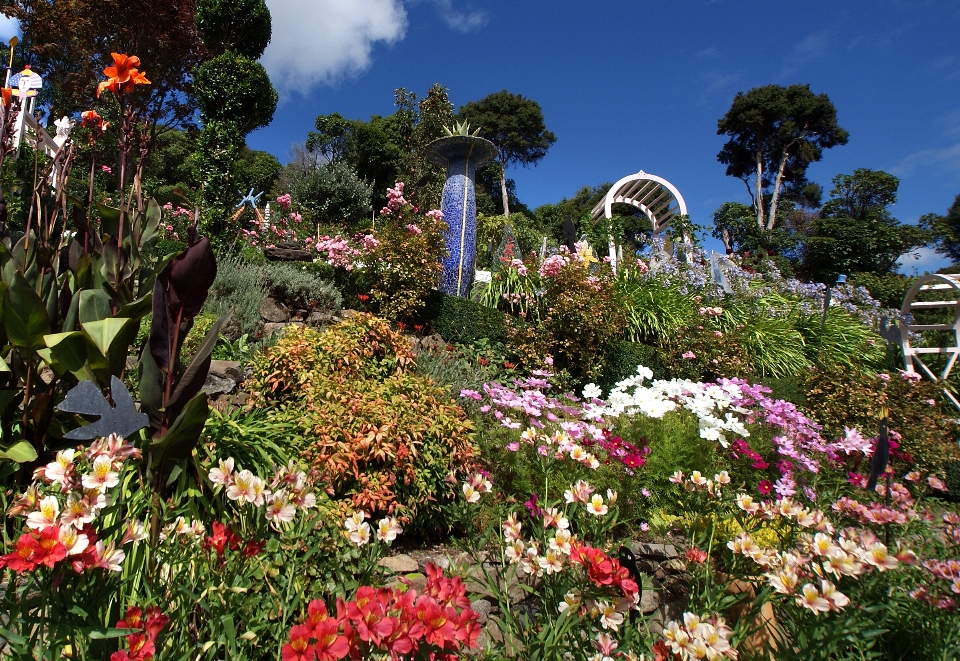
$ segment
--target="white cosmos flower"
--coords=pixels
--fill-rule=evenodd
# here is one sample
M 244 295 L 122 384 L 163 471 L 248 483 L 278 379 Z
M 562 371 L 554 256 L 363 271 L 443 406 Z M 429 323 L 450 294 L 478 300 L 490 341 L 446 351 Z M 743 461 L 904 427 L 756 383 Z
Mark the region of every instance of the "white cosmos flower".
M 584 398 L 588 400 L 599 399 L 602 395 L 602 391 L 596 384 L 592 383 L 588 383 L 583 389 L 582 393 Z

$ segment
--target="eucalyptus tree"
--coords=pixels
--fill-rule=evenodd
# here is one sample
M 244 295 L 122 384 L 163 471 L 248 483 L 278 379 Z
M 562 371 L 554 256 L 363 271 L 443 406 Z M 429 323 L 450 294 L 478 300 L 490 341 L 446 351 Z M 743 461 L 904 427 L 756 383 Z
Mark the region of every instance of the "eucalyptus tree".
M 501 189 L 504 215 L 509 217 L 509 195 L 506 176 L 507 165 L 534 165 L 545 156 L 550 146 L 556 142 L 556 136 L 546 128 L 541 107 L 536 101 L 502 90 L 477 101 L 469 102 L 460 108 L 458 115 L 459 121 L 468 121 L 472 127 L 479 130 L 479 135 L 491 141 L 496 147 L 502 172 Z
M 778 203 L 785 186 L 801 189 L 806 182 L 805 173 L 811 163 L 821 160 L 824 149 L 847 143 L 849 134 L 837 124 L 836 109 L 826 94 L 814 94 L 807 85 L 792 85 L 788 87 L 768 85 L 737 93 L 729 110 L 718 122 L 718 134 L 730 137 L 718 155 L 718 160 L 727 166 L 726 174 L 743 180 L 752 200 L 759 230 L 772 230 L 776 221 Z

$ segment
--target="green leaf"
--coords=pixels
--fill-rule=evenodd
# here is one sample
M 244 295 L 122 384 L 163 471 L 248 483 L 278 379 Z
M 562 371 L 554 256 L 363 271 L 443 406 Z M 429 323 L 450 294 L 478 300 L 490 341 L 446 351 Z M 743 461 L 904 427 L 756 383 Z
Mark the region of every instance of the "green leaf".
M 16 272 L 3 298 L 3 325 L 10 343 L 18 347 L 33 350 L 43 348 L 43 336 L 50 333 L 50 323 L 44 303 L 22 275 Z
M 153 441 L 151 448 L 155 454 L 151 465 L 154 469 L 166 462 L 175 462 L 190 456 L 200 437 L 209 412 L 206 393 L 200 393 L 189 402 L 181 413 L 163 436 Z
M 101 228 L 102 234 L 112 237 L 116 237 L 118 233 L 119 229 L 120 209 L 112 207 L 99 203 L 94 202 L 94 206 L 101 219 Z
M 87 636 L 92 639 L 98 640 L 107 639 L 114 639 L 130 635 L 130 629 L 125 629 L 112 628 L 102 631 L 98 631 L 96 630 L 88 632 Z
M 162 214 L 161 207 L 154 198 L 150 198 L 147 203 L 147 207 L 144 214 L 141 219 L 142 226 L 139 238 L 139 251 L 142 253 L 148 253 L 154 248 L 159 238 L 158 229 Z
M 114 345 L 117 340 L 122 338 L 122 334 L 131 320 L 127 318 L 114 317 L 105 319 L 99 321 L 87 322 L 81 324 L 83 332 L 94 344 L 101 353 L 105 356 L 109 354 Z
M 59 377 L 67 373 L 76 373 L 82 371 L 88 360 L 87 348 L 82 333 L 77 331 L 45 335 L 43 339 L 47 348 L 37 351 Z
M 113 316 L 113 301 L 109 294 L 101 289 L 82 290 L 79 294 L 79 320 L 81 323 L 98 321 Z
M 18 463 L 28 463 L 36 460 L 38 455 L 32 444 L 27 441 L 20 441 L 5 451 L 0 451 L 0 459 L 6 459 Z
M 211 327 L 190 363 L 180 379 L 167 405 L 175 410 L 179 407 L 180 403 L 188 398 L 193 397 L 203 386 L 209 370 L 211 354 L 216 344 L 221 329 L 229 320 L 232 312 L 227 312 Z

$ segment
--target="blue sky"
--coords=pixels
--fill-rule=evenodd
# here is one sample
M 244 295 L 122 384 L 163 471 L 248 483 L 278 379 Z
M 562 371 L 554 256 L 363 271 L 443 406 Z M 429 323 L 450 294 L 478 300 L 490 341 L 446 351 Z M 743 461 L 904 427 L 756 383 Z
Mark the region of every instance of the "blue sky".
M 900 199 L 892 211 L 901 221 L 912 222 L 926 212 L 944 213 L 960 189 L 960 1 L 820 0 L 774 2 L 754 0 L 595 1 L 487 0 L 266 0 L 273 14 L 273 41 L 262 59 L 283 99 L 271 125 L 249 136 L 250 147 L 270 151 L 286 162 L 292 143 L 304 140 L 316 115 L 337 112 L 354 119 L 393 112 L 393 89 L 403 86 L 422 95 L 435 81 L 446 85 L 456 106 L 503 89 L 535 99 L 543 107 L 546 123 L 559 139 L 537 167 L 507 171 L 516 181 L 520 198 L 532 207 L 573 195 L 580 187 L 612 181 L 641 169 L 667 178 L 679 188 L 696 223 L 709 224 L 712 212 L 724 201 L 749 201 L 743 183 L 727 176 L 715 156 L 725 140 L 716 134 L 716 121 L 726 112 L 735 93 L 766 84 L 809 83 L 815 93 L 827 93 L 838 109 L 839 123 L 851 133 L 848 145 L 825 152 L 824 159 L 810 168 L 809 177 L 829 190 L 831 177 L 860 167 L 886 170 L 901 177 Z M 908 260 L 904 270 L 935 268 L 946 263 L 925 251 L 920 261 Z

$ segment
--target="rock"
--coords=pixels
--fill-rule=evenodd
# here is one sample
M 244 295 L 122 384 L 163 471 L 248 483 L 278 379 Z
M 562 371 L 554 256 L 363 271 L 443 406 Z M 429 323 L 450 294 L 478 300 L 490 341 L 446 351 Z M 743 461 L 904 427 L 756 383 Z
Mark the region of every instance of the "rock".
M 313 261 L 315 253 L 309 251 L 296 248 L 286 248 L 278 247 L 276 248 L 268 248 L 264 249 L 264 255 L 268 260 L 275 261 L 288 261 L 311 262 Z
M 309 315 L 306 320 L 307 325 L 312 326 L 324 326 L 334 321 L 336 317 L 332 312 L 326 311 L 314 310 Z
M 426 556 L 421 561 L 421 566 L 425 569 L 427 564 L 431 563 L 445 571 L 450 568 L 450 559 L 446 556 Z
M 126 358 L 125 367 L 125 371 L 129 372 L 130 371 L 136 369 L 139 363 L 139 356 L 132 356 L 128 355 Z
M 658 592 L 649 589 L 644 591 L 641 598 L 640 607 L 644 614 L 648 614 L 656 610 L 660 605 L 660 597 Z
M 406 577 L 410 582 L 410 587 L 418 592 L 418 594 L 422 593 L 426 586 L 427 582 L 426 576 L 420 573 L 411 573 L 406 575 Z
M 259 311 L 261 318 L 268 322 L 275 323 L 280 323 L 288 321 L 290 317 L 289 311 L 281 304 L 276 301 L 273 298 L 269 297 L 264 300 Z
M 684 573 L 686 570 L 686 564 L 683 560 L 677 559 L 672 559 L 665 563 L 664 567 L 667 571 L 680 574 Z
M 638 555 L 643 556 L 649 559 L 664 559 L 677 558 L 679 554 L 674 546 L 670 544 L 639 543 L 631 546 L 633 546 L 632 550 Z
M 419 566 L 416 560 L 409 555 L 401 554 L 400 555 L 384 557 L 380 560 L 378 564 L 386 568 L 394 574 L 402 574 L 415 573 L 419 571 Z
M 340 311 L 340 317 L 343 319 L 348 319 L 361 313 L 355 310 L 349 309 L 344 309 Z
M 470 608 L 480 616 L 478 622 L 478 623 L 482 625 L 486 623 L 492 610 L 492 606 L 491 602 L 485 599 L 479 599 L 471 602 Z
M 210 365 L 209 374 L 224 378 L 230 378 L 237 382 L 244 381 L 244 373 L 240 362 L 236 361 L 220 360 L 212 360 Z
M 284 323 L 266 323 L 264 326 L 264 336 L 268 337 L 278 330 L 281 330 L 289 326 L 303 327 L 305 325 L 301 322 L 286 322 Z
M 207 378 L 201 390 L 212 396 L 222 394 L 229 394 L 236 388 L 237 383 L 234 379 L 217 376 L 212 374 L 208 374 Z

